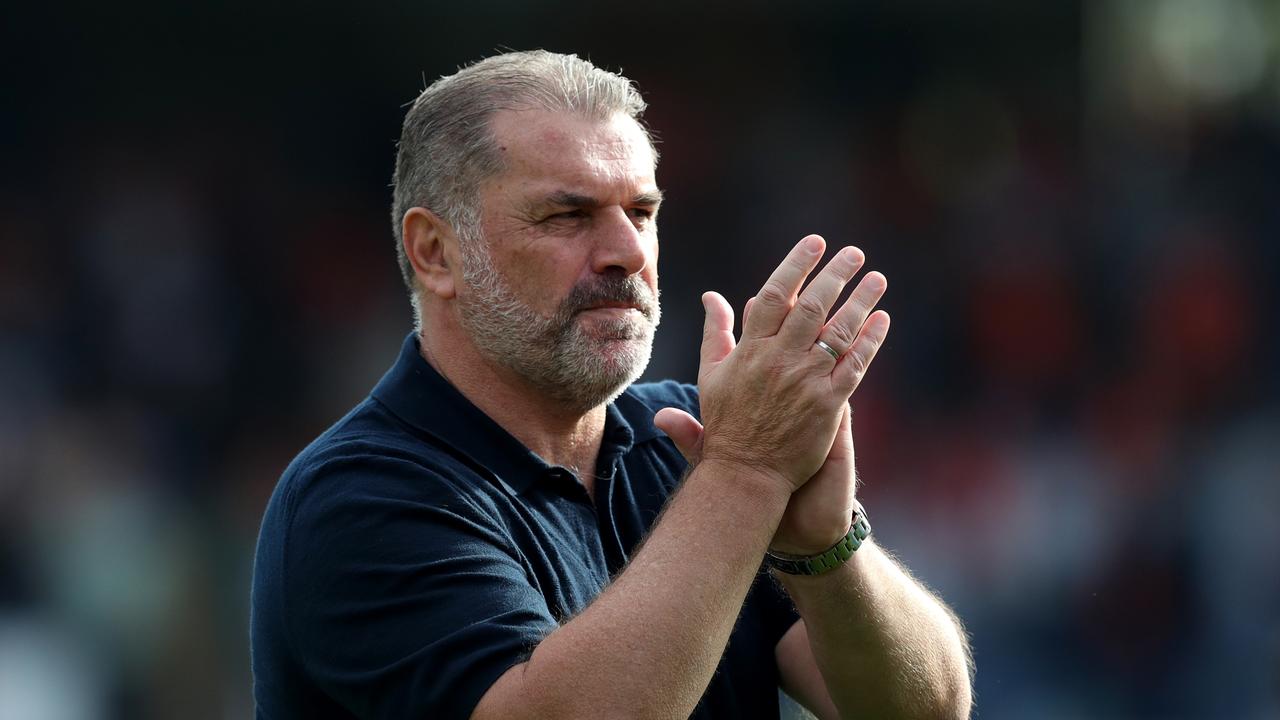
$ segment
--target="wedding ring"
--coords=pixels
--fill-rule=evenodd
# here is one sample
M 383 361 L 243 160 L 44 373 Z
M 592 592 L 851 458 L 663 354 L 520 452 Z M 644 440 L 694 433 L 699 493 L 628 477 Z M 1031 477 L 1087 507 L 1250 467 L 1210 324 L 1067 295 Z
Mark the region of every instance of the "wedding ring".
M 819 339 L 815 341 L 815 345 L 832 356 L 832 358 L 838 362 L 840 358 L 840 354 L 830 345 Z

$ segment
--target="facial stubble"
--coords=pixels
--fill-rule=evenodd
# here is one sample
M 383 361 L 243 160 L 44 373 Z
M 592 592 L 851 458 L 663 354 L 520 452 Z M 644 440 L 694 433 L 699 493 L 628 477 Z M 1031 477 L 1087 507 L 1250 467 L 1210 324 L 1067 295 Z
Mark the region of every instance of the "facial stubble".
M 584 411 L 611 401 L 642 374 L 650 359 L 654 332 L 660 320 L 659 295 L 635 275 L 605 274 L 575 286 L 549 317 L 545 317 L 520 298 L 495 266 L 484 241 L 464 240 L 463 277 L 466 287 L 457 295 L 460 320 L 480 352 L 493 362 L 505 367 L 553 400 Z M 582 311 L 605 303 L 622 303 L 634 306 L 640 313 L 583 318 Z

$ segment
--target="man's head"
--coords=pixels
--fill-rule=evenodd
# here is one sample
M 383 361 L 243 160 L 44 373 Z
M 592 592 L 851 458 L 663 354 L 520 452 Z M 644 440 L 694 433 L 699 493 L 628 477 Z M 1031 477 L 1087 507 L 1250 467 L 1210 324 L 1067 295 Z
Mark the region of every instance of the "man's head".
M 637 120 L 645 105 L 630 81 L 577 58 L 538 51 L 493 57 L 438 81 L 421 94 L 406 117 L 397 163 L 393 214 L 399 259 L 421 326 L 424 299 L 432 312 L 449 312 L 479 352 L 550 395 L 585 408 L 607 400 L 636 378 L 646 365 L 658 316 L 655 217 L 660 197 L 653 175 L 656 158 L 650 137 Z
M 459 234 L 475 236 L 479 224 L 478 189 L 480 182 L 504 169 L 504 158 L 493 136 L 491 120 L 499 111 L 537 109 L 571 114 L 602 121 L 620 113 L 638 122 L 647 104 L 628 78 L 596 67 L 576 56 L 540 51 L 506 53 L 479 61 L 433 83 L 417 97 L 404 119 L 393 180 L 392 224 L 401 271 L 417 312 L 418 292 L 413 269 L 404 251 L 402 223 L 406 212 L 417 205 L 428 209 L 450 224 Z

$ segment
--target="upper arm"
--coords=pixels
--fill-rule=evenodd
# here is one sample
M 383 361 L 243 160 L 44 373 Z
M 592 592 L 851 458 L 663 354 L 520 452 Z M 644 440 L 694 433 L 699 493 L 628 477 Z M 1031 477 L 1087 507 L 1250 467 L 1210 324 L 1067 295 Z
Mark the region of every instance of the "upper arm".
M 775 650 L 776 659 L 779 670 L 782 689 L 795 700 L 823 720 L 839 718 L 839 714 L 831 698 L 811 650 L 804 619 L 796 621 L 777 643 Z
M 540 592 L 533 585 L 496 522 L 459 497 L 442 499 L 401 492 L 399 488 L 444 481 L 410 462 L 381 457 L 371 469 L 366 462 L 358 473 L 335 467 L 314 478 L 295 510 L 286 557 L 286 621 L 307 675 L 328 695 L 361 718 L 466 717 L 494 680 L 523 659 L 556 624 Z
M 514 717 L 513 710 L 521 706 L 523 699 L 528 697 L 525 685 L 525 672 L 527 668 L 527 662 L 522 662 L 511 667 L 496 680 L 487 690 L 477 703 L 470 720 L 501 720 Z

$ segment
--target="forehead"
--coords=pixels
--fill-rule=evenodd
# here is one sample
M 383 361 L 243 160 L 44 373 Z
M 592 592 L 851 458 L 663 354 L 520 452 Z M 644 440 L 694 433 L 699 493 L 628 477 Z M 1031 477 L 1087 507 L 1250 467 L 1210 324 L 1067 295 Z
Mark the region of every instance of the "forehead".
M 646 135 L 636 121 L 620 113 L 602 122 L 567 113 L 538 110 L 504 110 L 496 114 L 492 121 L 494 138 L 504 160 L 505 170 L 490 180 L 508 191 L 581 190 L 596 195 L 602 193 L 631 195 L 656 188 L 654 155 Z

